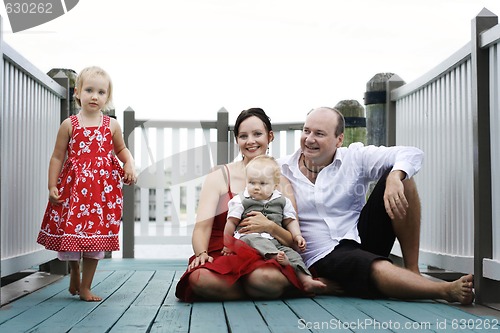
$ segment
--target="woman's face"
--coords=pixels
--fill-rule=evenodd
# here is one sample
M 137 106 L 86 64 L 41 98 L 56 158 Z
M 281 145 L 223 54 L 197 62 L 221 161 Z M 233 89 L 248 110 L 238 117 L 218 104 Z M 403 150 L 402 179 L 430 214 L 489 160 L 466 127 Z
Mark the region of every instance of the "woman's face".
M 252 116 L 242 121 L 239 127 L 239 133 L 236 140 L 242 155 L 250 160 L 257 156 L 266 154 L 269 144 L 274 138 L 272 131 L 267 132 L 265 125 L 257 116 Z

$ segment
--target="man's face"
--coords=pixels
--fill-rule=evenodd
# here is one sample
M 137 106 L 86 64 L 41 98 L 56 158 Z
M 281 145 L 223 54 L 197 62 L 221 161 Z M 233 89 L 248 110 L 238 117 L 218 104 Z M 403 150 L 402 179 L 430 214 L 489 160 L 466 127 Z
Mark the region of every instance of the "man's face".
M 319 108 L 311 112 L 306 118 L 301 137 L 301 148 L 305 157 L 317 165 L 325 165 L 331 162 L 335 153 L 337 148 L 342 146 L 344 135 L 343 133 L 338 136 L 335 135 L 335 131 L 338 123 L 338 115 L 332 110 Z

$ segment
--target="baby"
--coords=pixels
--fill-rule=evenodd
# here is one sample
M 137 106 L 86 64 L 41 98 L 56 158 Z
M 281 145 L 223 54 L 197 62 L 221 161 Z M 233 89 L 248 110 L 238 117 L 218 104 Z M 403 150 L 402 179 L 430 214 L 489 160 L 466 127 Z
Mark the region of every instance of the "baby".
M 277 260 L 282 266 L 291 265 L 294 269 L 306 292 L 314 293 L 322 290 L 327 287 L 323 282 L 313 279 L 311 274 L 305 265 L 300 255 L 293 249 L 283 245 L 269 233 L 254 233 L 246 234 L 240 233 L 239 222 L 244 220 L 249 212 L 256 211 L 260 212 L 265 216 L 290 232 L 296 245 L 301 251 L 305 250 L 306 242 L 301 234 L 295 211 L 291 201 L 280 193 L 277 189 L 281 176 L 279 165 L 271 156 L 261 155 L 251 160 L 246 167 L 246 177 L 247 185 L 245 191 L 234 197 L 228 203 L 228 217 L 224 232 L 225 245 L 222 252 L 226 255 L 233 254 L 226 243 L 229 235 L 241 240 L 257 250 L 264 258 Z

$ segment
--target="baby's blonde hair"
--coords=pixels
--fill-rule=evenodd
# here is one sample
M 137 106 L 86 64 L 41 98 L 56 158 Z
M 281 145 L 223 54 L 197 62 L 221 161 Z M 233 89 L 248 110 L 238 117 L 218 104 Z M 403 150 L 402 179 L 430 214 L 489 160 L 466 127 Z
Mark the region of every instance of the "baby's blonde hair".
M 95 76 L 99 76 L 105 79 L 109 82 L 108 93 L 108 98 L 102 110 L 104 111 L 113 109 L 112 101 L 113 93 L 113 86 L 112 81 L 109 75 L 106 71 L 99 67 L 95 66 L 91 66 L 83 69 L 78 75 L 75 84 L 75 92 L 79 89 L 81 89 L 85 80 Z M 81 102 L 79 98 L 78 98 L 75 93 L 74 97 L 77 105 L 81 108 Z
M 257 167 L 257 168 L 261 169 L 270 167 L 271 169 L 274 182 L 277 186 L 280 182 L 281 176 L 281 172 L 280 167 L 276 160 L 272 156 L 266 155 L 259 155 L 254 158 L 247 164 L 246 169 L 247 169 L 251 166 Z

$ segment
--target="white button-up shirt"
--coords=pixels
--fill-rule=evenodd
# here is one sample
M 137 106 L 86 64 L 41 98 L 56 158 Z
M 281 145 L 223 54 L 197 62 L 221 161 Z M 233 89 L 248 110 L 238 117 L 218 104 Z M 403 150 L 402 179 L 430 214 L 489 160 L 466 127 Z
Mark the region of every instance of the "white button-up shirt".
M 354 240 L 360 243 L 357 225 L 361 211 L 366 201 L 366 195 L 369 183 L 379 179 L 388 169 L 404 171 L 409 179 L 418 172 L 423 162 L 423 152 L 417 148 L 400 146 L 388 147 L 365 146 L 361 143 L 354 143 L 347 147 L 337 148 L 333 162 L 318 173 L 315 184 L 311 182 L 299 169 L 298 163 L 301 155 L 300 149 L 292 155 L 279 159 L 283 175 L 288 178 L 293 186 L 301 232 L 307 243 L 307 249 L 301 253 L 308 268 L 328 254 L 344 239 Z

